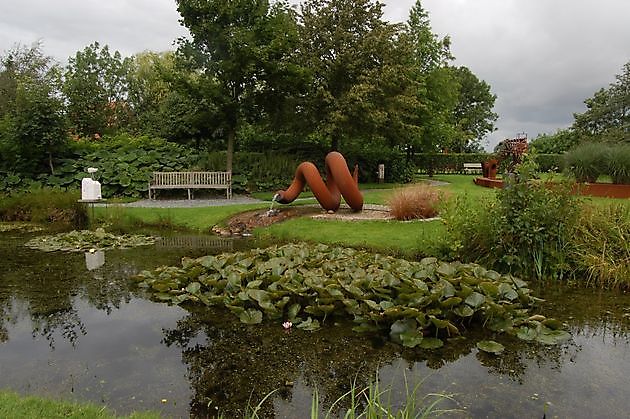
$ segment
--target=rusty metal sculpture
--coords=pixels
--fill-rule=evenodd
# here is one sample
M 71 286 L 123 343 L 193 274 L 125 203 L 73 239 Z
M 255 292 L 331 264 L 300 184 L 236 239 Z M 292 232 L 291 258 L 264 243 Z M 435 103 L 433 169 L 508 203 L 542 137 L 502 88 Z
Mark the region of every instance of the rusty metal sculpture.
M 495 149 L 496 157 L 495 159 L 491 159 L 483 163 L 482 164 L 483 177 L 491 179 L 496 178 L 498 168 L 502 161 L 509 159 L 511 159 L 506 169 L 506 173 L 512 173 L 516 165 L 522 161 L 522 156 L 527 152 L 528 148 L 527 135 L 523 133 L 518 135 L 512 139 L 507 139 L 499 143 Z
M 345 159 L 339 152 L 329 152 L 325 159 L 326 183 L 322 178 L 316 166 L 310 162 L 302 162 L 296 170 L 294 179 L 288 189 L 277 192 L 273 200 L 283 204 L 287 204 L 295 200 L 302 191 L 305 185 L 309 186 L 318 202 L 326 211 L 338 211 L 342 195 L 346 202 L 354 211 L 361 211 L 363 206 L 363 197 L 358 187 L 358 165 L 355 165 L 354 174 L 350 173 Z

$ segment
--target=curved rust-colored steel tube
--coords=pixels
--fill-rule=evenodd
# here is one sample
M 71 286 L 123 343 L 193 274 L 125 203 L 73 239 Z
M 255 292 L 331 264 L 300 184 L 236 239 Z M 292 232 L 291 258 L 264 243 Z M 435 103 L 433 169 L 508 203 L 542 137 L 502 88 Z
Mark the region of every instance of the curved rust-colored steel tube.
M 297 167 L 294 178 L 289 188 L 277 192 L 275 199 L 278 203 L 288 204 L 297 198 L 307 183 L 315 197 L 324 209 L 330 211 L 337 211 L 340 205 L 341 196 L 343 196 L 347 204 L 355 211 L 361 211 L 363 204 L 363 197 L 358 187 L 358 165 L 355 165 L 354 172 L 351 176 L 345 158 L 339 152 L 331 152 L 326 156 L 325 163 L 327 183 L 324 182 L 315 165 L 310 162 L 303 162 Z

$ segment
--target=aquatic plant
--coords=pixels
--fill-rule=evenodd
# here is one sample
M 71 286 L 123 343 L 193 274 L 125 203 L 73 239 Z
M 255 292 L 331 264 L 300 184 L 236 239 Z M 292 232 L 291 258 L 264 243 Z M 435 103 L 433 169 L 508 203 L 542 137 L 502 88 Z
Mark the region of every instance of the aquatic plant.
M 156 237 L 141 235 L 117 235 L 105 232 L 101 227 L 93 231 L 88 230 L 74 231 L 54 235 L 40 236 L 30 240 L 24 245 L 30 248 L 46 252 L 61 251 L 77 252 L 90 251 L 118 248 L 127 248 L 140 246 L 151 245 L 155 243 Z
M 162 267 L 152 271 L 144 271 L 135 277 L 140 287 L 148 289 L 157 300 L 178 304 L 189 302 L 226 307 L 247 324 L 260 324 L 264 317 L 277 321 L 289 321 L 301 330 L 317 330 L 331 316 L 351 317 L 356 324 L 355 332 L 387 332 L 392 340 L 405 346 L 431 349 L 443 346 L 442 338 L 459 334 L 464 326 L 477 321 L 489 330 L 509 333 L 521 338 L 548 343 L 565 340 L 569 337 L 558 322 L 539 316 L 532 316 L 527 312 L 541 300 L 531 295 L 527 283 L 510 275 L 503 275 L 475 264 L 445 263 L 431 257 L 415 262 L 348 248 L 330 247 L 324 245 L 291 244 L 243 252 L 183 259 L 181 267 Z

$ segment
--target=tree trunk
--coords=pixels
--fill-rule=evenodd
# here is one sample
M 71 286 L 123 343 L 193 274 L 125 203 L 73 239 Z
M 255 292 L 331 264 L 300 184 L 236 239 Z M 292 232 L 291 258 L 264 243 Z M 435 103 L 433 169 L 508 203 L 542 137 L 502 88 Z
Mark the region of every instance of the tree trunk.
M 230 128 L 228 132 L 227 154 L 226 163 L 226 171 L 231 172 L 232 172 L 233 159 L 234 147 L 234 142 L 236 134 L 235 129 L 231 128 Z
M 51 175 L 54 175 L 54 168 L 52 154 L 51 152 L 48 152 L 48 161 L 51 173 Z

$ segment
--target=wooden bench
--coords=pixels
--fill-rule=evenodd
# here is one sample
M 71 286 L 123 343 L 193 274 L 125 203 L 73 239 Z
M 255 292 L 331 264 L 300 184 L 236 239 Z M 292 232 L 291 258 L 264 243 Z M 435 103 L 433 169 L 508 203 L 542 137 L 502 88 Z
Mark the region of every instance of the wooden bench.
M 463 166 L 464 172 L 468 174 L 473 173 L 482 173 L 482 164 L 480 163 L 463 163 Z
M 163 189 L 188 189 L 188 199 L 192 199 L 191 189 L 226 189 L 227 199 L 232 199 L 231 172 L 154 172 L 150 181 L 148 189 L 149 193 L 149 199 L 154 199 L 155 191 L 152 198 L 152 190 Z

